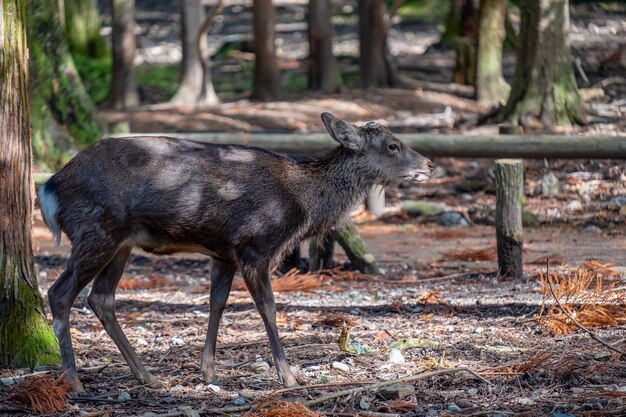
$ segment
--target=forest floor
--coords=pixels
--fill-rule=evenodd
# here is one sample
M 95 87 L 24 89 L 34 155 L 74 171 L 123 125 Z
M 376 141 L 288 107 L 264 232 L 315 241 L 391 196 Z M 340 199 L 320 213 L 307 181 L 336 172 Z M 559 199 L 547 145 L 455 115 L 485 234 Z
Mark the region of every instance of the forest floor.
M 309 401 L 339 390 L 438 370 L 445 373 L 401 384 L 383 394 L 372 389 L 326 401 L 310 407 L 329 416 L 554 416 L 598 416 L 623 415 L 626 404 L 626 366 L 622 358 L 574 327 L 562 335 L 553 300 L 539 276 L 550 258 L 552 271 L 562 277 L 569 273 L 581 278 L 602 274 L 606 298 L 593 301 L 592 310 L 616 305 L 615 323 L 592 329 L 597 335 L 624 349 L 626 314 L 624 306 L 626 227 L 614 225 L 599 232 L 581 230 L 568 223 L 525 230 L 525 279 L 518 281 L 498 279 L 493 226 L 445 227 L 420 218 L 382 221 L 358 218 L 359 229 L 386 274 L 368 275 L 336 269 L 329 272 L 274 276 L 280 334 L 294 374 L 302 385 L 322 384 L 317 388 L 281 392 L 270 352 L 263 325 L 240 277 L 236 278 L 218 335 L 219 391 L 203 383 L 198 363 L 207 328 L 210 261 L 206 257 L 191 255 L 156 257 L 137 252 L 131 258 L 117 294 L 117 314 L 124 331 L 149 370 L 164 383 L 165 389 L 155 390 L 141 386 L 130 374 L 128 367 L 86 302 L 86 291 L 80 295 L 71 313 L 72 333 L 81 380 L 87 389 L 87 396 L 70 399 L 70 408 L 56 415 L 120 416 L 183 413 L 186 406 L 209 415 L 241 415 L 243 406 L 256 406 L 269 400 Z M 70 246 L 64 239 L 58 248 L 38 216 L 34 231 L 38 270 L 43 293 L 63 271 Z M 343 352 L 338 343 L 343 323 L 348 326 L 352 343 L 369 345 L 374 351 L 360 355 Z M 389 360 L 390 345 L 406 338 L 417 338 L 427 346 L 402 349 L 403 364 Z M 591 300 L 587 284 L 560 300 L 578 312 Z M 1 371 L 0 398 L 30 370 Z M 333 368 L 334 361 L 346 365 L 344 371 Z M 482 379 L 455 368 L 468 368 Z M 345 256 L 337 250 L 336 260 L 345 262 Z

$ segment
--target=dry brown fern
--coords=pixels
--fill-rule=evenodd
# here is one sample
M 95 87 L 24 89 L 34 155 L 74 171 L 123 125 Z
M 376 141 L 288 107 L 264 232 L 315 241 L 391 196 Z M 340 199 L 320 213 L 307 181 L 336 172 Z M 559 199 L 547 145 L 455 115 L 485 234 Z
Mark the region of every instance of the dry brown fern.
M 65 409 L 67 400 L 71 397 L 72 384 L 65 380 L 65 373 L 54 379 L 49 373 L 37 376 L 29 377 L 12 388 L 8 393 L 5 400 L 27 410 L 47 414 L 59 412 Z
M 584 327 L 617 326 L 626 323 L 626 298 L 624 292 L 615 290 L 615 283 L 606 283 L 600 273 L 594 273 L 587 270 L 579 269 L 561 276 L 553 273 L 549 276 L 539 273 L 542 281 L 542 305 L 539 313 L 535 317 L 544 331 L 554 335 L 562 335 L 570 333 L 578 329 L 577 325 L 572 321 L 554 301 L 550 288 L 549 280 L 562 307 Z

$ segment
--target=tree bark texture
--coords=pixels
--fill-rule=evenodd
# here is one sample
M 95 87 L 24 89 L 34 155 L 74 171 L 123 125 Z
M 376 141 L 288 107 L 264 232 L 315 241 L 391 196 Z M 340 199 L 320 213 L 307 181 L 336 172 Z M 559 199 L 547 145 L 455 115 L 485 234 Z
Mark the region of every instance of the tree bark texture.
M 463 0 L 461 10 L 461 18 L 458 27 L 458 32 L 454 42 L 456 54 L 456 61 L 453 73 L 453 82 L 459 84 L 474 85 L 476 76 L 476 53 L 478 37 L 478 15 L 479 9 L 478 4 L 478 0 Z
M 506 35 L 505 24 L 507 9 L 507 0 L 480 0 L 478 39 L 476 66 L 476 80 L 475 84 L 476 98 L 479 102 L 490 103 L 506 102 L 510 89 L 503 77 L 502 56 L 504 41 Z
M 331 93 L 336 92 L 340 78 L 337 63 L 332 50 L 333 33 L 332 14 L 332 6 L 330 0 L 309 0 L 308 21 L 309 57 L 309 87 L 313 90 L 320 91 L 324 93 Z
M 214 17 L 216 9 L 207 17 L 201 0 L 181 0 L 181 11 L 182 21 L 181 30 L 182 50 L 181 73 L 181 82 L 178 89 L 171 102 L 175 104 L 196 106 L 217 104 L 219 100 L 215 92 L 212 81 L 210 57 L 208 47 L 207 33 L 211 22 L 204 23 L 206 18 Z M 215 7 L 221 9 L 221 2 Z
M 58 346 L 54 335 L 46 320 L 42 298 L 39 290 L 35 271 L 31 237 L 32 217 L 32 199 L 33 185 L 31 171 L 31 152 L 28 87 L 28 52 L 26 38 L 25 2 L 21 0 L 2 0 L 0 19 L 0 109 L 0 178 L 0 367 L 20 367 L 59 363 Z
M 509 98 L 496 119 L 500 121 L 508 120 L 514 125 L 520 125 L 528 128 L 549 129 L 557 125 L 565 125 L 584 122 L 584 106 L 576 84 L 572 66 L 572 61 L 568 37 L 569 23 L 568 0 L 522 0 L 520 4 L 521 26 L 518 42 L 516 71 Z
M 397 71 L 389 50 L 387 38 L 390 25 L 387 7 L 384 0 L 359 0 L 357 6 L 359 18 L 359 60 L 361 83 L 362 88 L 396 86 L 398 82 Z
M 69 47 L 73 53 L 95 58 L 103 58 L 107 53 L 107 45 L 100 33 L 100 29 L 101 23 L 97 4 L 97 0 L 64 0 L 65 32 L 67 36 Z
M 276 54 L 275 39 L 275 32 L 276 12 L 271 0 L 253 0 L 253 18 L 255 62 L 253 92 L 253 97 L 262 100 L 273 99 L 278 98 L 280 91 L 280 73 Z
M 26 0 L 28 12 L 27 17 L 27 29 L 29 41 L 30 69 L 31 76 L 29 82 L 31 105 L 31 120 L 33 131 L 33 149 L 36 159 L 48 169 L 58 169 L 67 162 L 80 147 L 90 144 L 102 137 L 102 131 L 97 119 L 97 110 L 91 98 L 86 91 L 69 50 L 65 34 L 60 23 L 60 17 L 57 2 Z
M 519 279 L 523 278 L 522 259 L 523 240 L 522 217 L 523 183 L 523 164 L 521 160 L 502 159 L 495 161 L 496 203 L 496 230 L 498 261 L 501 275 L 508 278 Z
M 110 0 L 110 4 L 112 16 L 112 77 L 111 86 L 109 94 L 109 101 L 112 108 L 120 110 L 134 108 L 139 104 L 139 100 L 134 62 L 136 54 L 135 19 L 135 0 Z
M 379 269 L 374 256 L 368 249 L 365 243 L 359 234 L 357 228 L 353 223 L 349 222 L 333 232 L 334 239 L 339 243 L 350 260 L 352 268 L 359 270 L 364 273 L 378 273 Z

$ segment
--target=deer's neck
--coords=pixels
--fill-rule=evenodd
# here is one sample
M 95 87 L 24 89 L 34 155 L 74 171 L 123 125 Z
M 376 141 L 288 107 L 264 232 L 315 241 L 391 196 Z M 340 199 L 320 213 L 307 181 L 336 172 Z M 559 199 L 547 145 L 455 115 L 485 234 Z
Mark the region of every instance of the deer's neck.
M 338 223 L 343 222 L 376 181 L 375 173 L 369 172 L 359 160 L 359 156 L 342 148 L 337 148 L 324 158 L 318 161 L 304 165 L 308 185 L 301 188 L 305 191 L 301 200 L 308 210 L 310 223 L 308 235 L 322 234 L 328 231 Z

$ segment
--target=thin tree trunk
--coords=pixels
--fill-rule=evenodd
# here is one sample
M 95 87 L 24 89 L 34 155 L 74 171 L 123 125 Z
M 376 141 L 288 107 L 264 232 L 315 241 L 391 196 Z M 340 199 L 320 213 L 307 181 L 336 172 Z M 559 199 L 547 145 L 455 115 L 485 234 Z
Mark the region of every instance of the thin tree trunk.
M 522 0 L 520 5 L 521 17 L 521 27 L 518 44 L 515 76 L 508 101 L 496 118 L 499 121 L 507 120 L 514 125 L 521 125 L 527 128 L 550 129 L 557 124 L 564 125 L 584 122 L 584 105 L 577 88 L 572 66 L 572 61 L 568 37 L 569 23 L 568 0 Z
M 212 83 L 210 57 L 208 48 L 207 35 L 212 19 L 222 7 L 221 0 L 207 18 L 201 0 L 181 0 L 182 25 L 181 30 L 182 47 L 181 82 L 178 89 L 171 102 L 180 105 L 211 105 L 219 102 Z M 206 19 L 211 19 L 207 23 Z
M 31 73 L 29 85 L 31 104 L 31 120 L 33 131 L 33 149 L 37 161 L 49 169 L 57 169 L 67 162 L 80 147 L 92 143 L 102 137 L 102 131 L 97 119 L 97 110 L 91 98 L 86 92 L 69 51 L 65 34 L 60 23 L 60 14 L 56 2 L 27 0 L 27 27 L 29 42 L 30 69 Z
M 362 88 L 394 86 L 398 85 L 398 80 L 396 68 L 388 48 L 388 43 L 387 39 L 389 27 L 387 8 L 384 0 L 359 0 L 358 4 L 359 26 L 360 57 L 359 59 L 361 83 Z
M 101 23 L 96 0 L 64 0 L 64 24 L 69 46 L 73 53 L 95 58 L 101 58 L 107 54 L 107 45 L 100 33 L 100 29 Z
M 459 84 L 474 85 L 476 77 L 476 55 L 478 36 L 478 0 L 463 0 L 459 30 L 454 42 L 456 54 L 456 62 L 453 74 L 453 82 Z
M 275 40 L 275 32 L 276 12 L 271 0 L 253 0 L 253 16 L 254 38 L 255 64 L 254 76 L 253 97 L 261 100 L 274 99 L 278 97 L 280 93 L 280 75 L 276 53 Z
M 113 60 L 111 88 L 109 94 L 110 105 L 115 109 L 128 109 L 136 107 L 139 103 L 137 88 L 136 76 L 134 66 L 134 61 L 136 53 L 135 22 L 135 0 L 110 0 L 111 11 L 112 15 L 112 56 Z
M 479 102 L 492 103 L 505 102 L 510 91 L 510 87 L 503 78 L 502 61 L 503 45 L 506 33 L 505 24 L 507 9 L 507 0 L 481 0 L 480 4 L 477 54 L 476 63 L 476 98 Z
M 340 80 L 340 74 L 338 70 L 337 61 L 334 56 L 332 50 L 333 29 L 332 18 L 332 8 L 330 0 L 310 0 L 308 13 L 309 63 L 309 87 L 313 90 L 318 90 L 324 93 L 331 93 L 336 91 Z
M 31 152 L 28 87 L 28 50 L 26 40 L 25 2 L 21 0 L 3 0 L 0 18 L 0 47 L 3 52 L 0 56 L 0 106 L 3 110 L 0 114 L 0 165 L 1 169 L 0 182 L 0 367 L 21 367 L 60 363 L 58 345 L 51 328 L 46 321 L 43 304 L 35 272 L 31 238 L 33 185 L 31 171 Z

